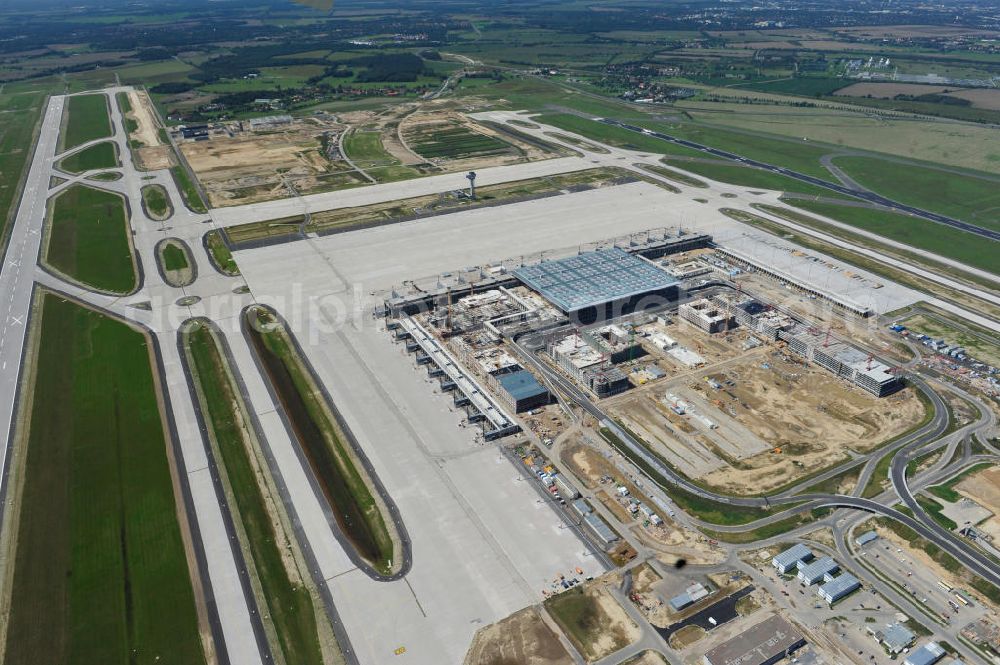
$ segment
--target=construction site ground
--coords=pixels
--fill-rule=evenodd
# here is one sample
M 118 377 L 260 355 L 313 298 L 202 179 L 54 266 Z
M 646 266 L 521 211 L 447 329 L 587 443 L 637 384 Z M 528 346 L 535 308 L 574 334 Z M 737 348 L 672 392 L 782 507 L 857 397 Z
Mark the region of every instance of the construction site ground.
M 299 120 L 264 131 L 251 131 L 247 124 L 241 132 L 237 123 L 230 125 L 227 131 L 215 131 L 205 141 L 182 141 L 179 147 L 207 193 L 213 207 L 252 203 L 361 185 L 367 181 L 331 147 L 345 127 L 327 118 L 316 117 Z M 324 151 L 324 133 L 327 147 Z
M 136 129 L 130 133 L 130 138 L 137 142 L 133 152 L 136 158 L 138 168 L 145 170 L 157 170 L 173 167 L 176 161 L 172 148 L 161 140 L 160 126 L 148 94 L 145 90 L 132 90 L 126 93 L 132 110 L 125 114 L 126 118 L 133 120 L 136 124 Z
M 693 326 L 669 325 L 665 330 L 684 346 L 695 349 L 715 361 L 696 371 L 683 371 L 606 401 L 607 409 L 661 455 L 673 461 L 683 473 L 719 491 L 736 494 L 752 494 L 773 490 L 847 458 L 853 453 L 866 453 L 919 423 L 924 414 L 924 406 L 911 388 L 885 398 L 875 397 L 818 366 L 810 364 L 772 344 L 742 352 L 738 328 L 727 337 L 724 333 L 710 335 Z M 670 408 L 669 393 L 684 401 L 689 409 L 681 416 Z M 708 378 L 722 386 L 718 390 L 710 386 Z
M 677 523 L 667 515 L 660 515 L 664 522 L 658 526 L 651 525 L 639 515 L 631 516 L 626 509 L 627 499 L 617 496 L 616 486 L 625 486 L 629 491 L 629 497 L 633 497 L 650 505 L 654 505 L 646 494 L 625 476 L 610 460 L 614 458 L 610 450 L 599 450 L 585 442 L 579 436 L 562 446 L 559 458 L 561 465 L 577 478 L 586 489 L 595 491 L 593 496 L 607 506 L 625 528 L 629 528 L 639 541 L 657 553 L 658 557 L 670 566 L 680 557 L 693 564 L 708 564 L 717 563 L 724 559 L 725 554 L 700 532 L 688 529 Z
M 993 537 L 995 543 L 1000 543 L 1000 501 L 1000 468 L 993 467 L 980 471 L 965 478 L 957 484 L 955 489 L 993 513 L 992 516 L 977 525 L 977 528 Z
M 588 662 L 596 661 L 629 645 L 640 637 L 640 630 L 613 596 L 607 591 L 607 586 L 620 584 L 619 575 L 613 574 L 563 592 L 545 601 L 546 608 L 575 646 Z
M 573 660 L 555 633 L 542 618 L 535 607 L 529 607 L 493 624 L 481 628 L 476 634 L 464 661 L 464 665 L 504 665 L 515 663 L 526 665 L 572 665 Z

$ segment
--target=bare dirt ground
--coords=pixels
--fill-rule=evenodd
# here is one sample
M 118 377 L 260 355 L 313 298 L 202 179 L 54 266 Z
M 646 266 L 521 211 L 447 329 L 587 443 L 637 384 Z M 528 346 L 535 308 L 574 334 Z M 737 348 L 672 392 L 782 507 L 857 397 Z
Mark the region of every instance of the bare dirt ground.
M 1000 542 L 1000 489 L 1000 468 L 989 468 L 965 478 L 955 486 L 958 491 L 993 512 L 993 516 L 977 527 L 994 537 L 994 542 Z
M 533 607 L 529 607 L 498 622 L 477 630 L 463 665 L 572 665 L 573 660 L 554 632 L 542 619 L 537 609 Z
M 659 654 L 653 651 L 645 651 L 639 655 L 621 664 L 624 665 L 666 665 L 667 661 Z
M 132 110 L 125 116 L 137 122 L 137 129 L 131 133 L 131 138 L 139 142 L 139 147 L 134 149 L 138 168 L 145 170 L 156 170 L 169 168 L 177 164 L 171 146 L 164 144 L 161 139 L 156 114 L 153 109 L 151 100 L 146 92 L 133 90 L 128 93 L 128 97 Z
M 234 132 L 234 137 L 214 135 L 208 141 L 182 142 L 179 147 L 206 190 L 214 207 L 257 202 L 290 196 L 295 192 L 303 194 L 360 184 L 360 177 L 354 177 L 348 164 L 340 159 L 329 160 L 324 154 L 321 136 L 327 132 L 333 142 L 343 126 L 314 119 L 292 123 L 274 132 Z
M 847 457 L 848 450 L 864 453 L 920 422 L 925 410 L 913 390 L 908 389 L 889 397 L 878 399 L 841 380 L 823 368 L 803 364 L 797 359 L 777 350 L 769 354 L 733 364 L 712 377 L 719 381 L 732 380 L 735 385 L 716 392 L 702 381 L 689 386 L 723 405 L 708 417 L 722 419 L 732 417 L 772 448 L 702 476 L 702 480 L 717 488 L 736 493 L 769 491 Z

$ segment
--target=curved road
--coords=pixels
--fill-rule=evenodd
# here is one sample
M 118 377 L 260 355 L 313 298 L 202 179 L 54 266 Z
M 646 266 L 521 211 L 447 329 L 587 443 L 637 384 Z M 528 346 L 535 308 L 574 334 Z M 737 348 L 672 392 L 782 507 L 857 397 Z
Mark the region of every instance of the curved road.
M 633 455 L 639 458 L 665 480 L 695 495 L 729 505 L 760 508 L 770 508 L 775 505 L 804 502 L 787 511 L 783 511 L 782 516 L 819 507 L 848 507 L 882 515 L 904 524 L 951 555 L 978 575 L 1000 588 L 1000 570 L 987 556 L 966 547 L 949 532 L 941 527 L 919 507 L 906 485 L 905 469 L 910 453 L 939 438 L 948 426 L 948 410 L 941 397 L 917 377 L 910 380 L 930 398 L 934 409 L 934 417 L 926 426 L 904 438 L 899 452 L 893 457 L 892 476 L 894 486 L 906 505 L 914 512 L 914 518 L 871 499 L 833 494 L 810 494 L 791 496 L 785 493 L 769 497 L 735 497 L 716 494 L 698 486 L 679 474 L 650 453 L 627 432 L 611 419 L 578 388 L 568 379 L 538 359 L 530 345 L 532 337 L 528 337 L 512 341 L 522 358 L 557 388 L 617 436 Z M 978 423 L 966 427 L 976 427 L 989 416 L 983 415 Z M 869 456 L 882 455 L 885 451 L 875 451 Z

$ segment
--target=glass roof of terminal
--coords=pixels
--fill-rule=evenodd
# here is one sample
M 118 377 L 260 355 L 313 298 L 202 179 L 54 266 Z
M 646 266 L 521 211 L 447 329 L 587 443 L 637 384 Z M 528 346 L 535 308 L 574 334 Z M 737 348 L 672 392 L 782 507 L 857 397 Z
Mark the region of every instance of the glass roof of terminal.
M 587 252 L 565 258 L 526 266 L 513 270 L 513 274 L 527 286 L 538 292 L 564 312 L 570 312 L 677 285 L 678 280 L 654 265 L 617 247 Z

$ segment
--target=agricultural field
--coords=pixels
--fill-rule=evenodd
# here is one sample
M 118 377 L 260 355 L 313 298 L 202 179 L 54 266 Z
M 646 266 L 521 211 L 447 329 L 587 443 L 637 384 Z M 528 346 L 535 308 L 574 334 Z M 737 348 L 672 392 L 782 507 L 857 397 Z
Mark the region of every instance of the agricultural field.
M 94 145 L 71 155 L 61 160 L 58 165 L 59 169 L 68 173 L 77 174 L 92 170 L 114 168 L 120 166 L 116 144 L 110 141 Z
M 802 170 L 793 164 L 765 158 L 743 147 L 734 129 L 756 133 L 745 138 L 752 143 L 761 146 L 783 145 L 789 150 L 816 154 L 814 170 L 805 172 L 830 180 L 830 175 L 822 170 L 817 158 L 838 149 L 851 148 L 986 172 L 996 172 L 1000 153 L 990 127 L 966 125 L 956 132 L 953 125 L 932 120 L 896 119 L 854 112 L 829 109 L 802 109 L 780 106 L 765 106 L 760 110 L 737 104 L 682 102 L 677 107 L 682 108 L 696 121 L 712 126 L 705 131 L 710 134 L 721 131 L 733 138 L 720 146 L 749 157 Z M 696 138 L 698 131 L 675 131 L 676 135 L 711 145 L 717 144 Z M 789 147 L 787 139 L 795 141 Z
M 33 389 L 35 397 L 25 440 L 24 483 L 19 508 L 11 608 L 3 661 L 15 665 L 57 665 L 65 663 L 180 662 L 205 663 L 189 560 L 177 515 L 183 514 L 182 500 L 174 495 L 172 450 L 165 434 L 156 393 L 159 389 L 151 368 L 148 337 L 125 324 L 55 295 L 41 295 L 41 327 Z
M 290 424 L 347 543 L 365 561 L 380 574 L 387 575 L 398 570 L 403 559 L 393 523 L 386 519 L 386 508 L 343 425 L 330 408 L 310 371 L 304 364 L 284 325 L 262 308 L 247 311 L 247 334 L 278 399 L 288 416 Z
M 909 165 L 904 168 L 893 168 L 881 160 L 865 157 L 846 156 L 835 158 L 835 164 L 864 187 L 897 201 L 956 218 L 991 229 L 1000 230 L 1000 176 L 982 177 L 966 176 L 936 169 Z
M 90 141 L 111 136 L 112 130 L 108 107 L 108 97 L 102 94 L 89 94 L 70 97 L 65 104 L 63 124 L 60 139 L 60 150 L 67 150 Z
M 305 665 L 320 665 L 324 663 L 317 633 L 317 620 L 312 596 L 293 560 L 282 553 L 292 546 L 271 511 L 279 509 L 269 499 L 269 490 L 263 483 L 258 445 L 247 421 L 247 408 L 231 376 L 231 371 L 214 333 L 208 325 L 196 321 L 187 325 L 181 332 L 187 361 L 196 383 L 198 401 L 208 427 L 213 450 L 220 463 L 233 510 L 243 527 L 242 547 L 249 552 L 261 590 L 259 602 L 274 630 L 286 662 Z
M 1000 275 L 1000 269 L 996 257 L 1000 251 L 1000 242 L 955 229 L 928 220 L 871 208 L 850 206 L 813 201 L 790 199 L 785 203 L 810 212 L 815 213 L 917 248 L 960 261 L 967 265 Z
M 430 160 L 441 158 L 455 159 L 505 154 L 510 150 L 510 146 L 494 137 L 473 131 L 467 127 L 454 123 L 447 123 L 436 127 L 423 126 L 419 133 L 415 131 L 409 134 L 406 140 L 416 153 Z
M 115 293 L 129 293 L 137 287 L 138 279 L 131 243 L 131 235 L 124 202 L 120 195 L 80 185 L 74 185 L 59 194 L 50 204 L 49 223 L 44 251 L 44 262 L 70 278 L 98 290 Z

